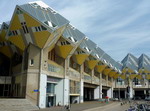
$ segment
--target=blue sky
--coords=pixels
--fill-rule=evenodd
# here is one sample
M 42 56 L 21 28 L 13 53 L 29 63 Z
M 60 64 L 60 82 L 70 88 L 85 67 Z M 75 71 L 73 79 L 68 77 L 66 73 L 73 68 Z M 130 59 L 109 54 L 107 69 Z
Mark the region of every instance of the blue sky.
M 143 53 L 148 54 L 146 55 L 150 56 L 150 0 L 41 0 L 44 2 L 54 9 L 66 18 L 77 28 L 85 34 L 89 38 L 95 42 L 100 47 L 113 58 L 117 61 L 121 61 L 127 54 L 127 53 L 131 53 L 137 57 L 138 57 Z M 0 22 L 7 21 L 11 19 L 16 4 L 20 5 L 34 0 L 0 0 Z

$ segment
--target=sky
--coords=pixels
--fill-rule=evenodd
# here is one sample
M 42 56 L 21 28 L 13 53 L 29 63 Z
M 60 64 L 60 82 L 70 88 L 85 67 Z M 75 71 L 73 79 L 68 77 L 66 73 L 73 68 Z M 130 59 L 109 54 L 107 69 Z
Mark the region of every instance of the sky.
M 51 7 L 59 13 L 70 21 L 70 23 L 82 32 L 90 39 L 95 42 L 98 46 L 111 56 L 111 57 L 117 61 L 121 61 L 127 54 L 128 53 L 130 53 L 138 57 L 143 53 L 148 55 L 149 57 L 150 55 L 150 0 L 41 0 Z M 0 24 L 4 21 L 9 21 L 11 18 L 16 5 L 20 5 L 29 2 L 34 1 L 36 0 L 0 0 Z

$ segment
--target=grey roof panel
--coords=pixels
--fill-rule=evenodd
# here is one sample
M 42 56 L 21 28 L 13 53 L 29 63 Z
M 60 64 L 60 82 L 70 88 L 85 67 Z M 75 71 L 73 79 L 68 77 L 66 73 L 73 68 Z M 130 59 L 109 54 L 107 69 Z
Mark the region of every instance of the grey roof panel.
M 102 56 L 102 60 L 105 60 L 108 64 L 110 61 L 111 57 L 106 53 Z
M 6 21 L 8 22 L 2 22 L 4 23 L 0 24 L 1 26 L 0 27 L 1 31 L 3 29 L 8 29 L 10 21 Z
M 122 69 L 122 64 L 121 64 L 118 62 L 116 62 L 116 64 L 114 66 L 121 71 Z
M 58 27 L 60 27 L 64 25 L 69 23 L 69 21 L 59 14 L 57 13 L 49 7 L 43 9 L 43 8 L 40 4 L 36 4 L 39 6 L 35 7 L 34 7 L 31 5 L 35 3 L 32 3 L 28 4 L 20 5 L 19 7 L 28 13 L 35 18 L 41 22 L 43 22 L 43 23 L 47 21 L 49 21 L 53 23 Z
M 96 47 L 97 54 L 99 55 L 100 59 L 104 56 L 105 52 L 101 49 L 102 48 Z
M 123 68 L 127 67 L 133 70 L 137 71 L 138 69 L 138 59 L 136 57 L 129 53 L 130 54 L 126 54 L 128 55 L 122 60 Z
M 97 52 L 96 49 L 97 45 L 91 40 L 89 39 L 87 39 L 83 41 L 80 45 L 80 47 L 85 49 L 86 48 L 90 49 L 88 50 L 91 51 L 91 55 L 94 56 L 96 56 Z
M 139 69 L 143 69 L 142 68 L 146 69 L 150 71 L 150 59 L 147 55 L 143 54 L 139 57 L 138 61 L 139 59 L 139 64 L 138 62 L 139 66 Z
M 63 37 L 67 38 L 72 37 L 75 39 L 73 40 L 79 41 L 85 37 L 85 35 L 77 29 L 70 25 L 69 24 L 65 30 L 64 29 Z
M 11 21 L 6 21 L 8 22 L 4 22 L 9 26 L 10 22 Z

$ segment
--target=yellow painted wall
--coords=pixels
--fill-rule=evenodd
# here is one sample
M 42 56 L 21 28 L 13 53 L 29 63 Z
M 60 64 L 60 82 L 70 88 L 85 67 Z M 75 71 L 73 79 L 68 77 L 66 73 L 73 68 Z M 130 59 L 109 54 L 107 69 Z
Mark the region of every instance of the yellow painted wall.
M 76 54 L 78 55 L 73 55 L 73 59 L 80 65 L 83 64 L 83 63 L 88 56 L 87 54 Z
M 149 79 L 150 79 L 150 75 L 146 75 L 146 78 Z
M 126 79 L 126 75 L 124 74 L 122 74 L 120 75 L 121 79 Z
M 141 68 L 139 71 L 139 73 L 150 73 L 150 71 L 149 71 L 145 69 L 144 68 L 144 72 Z
M 107 69 L 104 69 L 103 73 L 104 75 L 108 75 L 108 73 L 112 70 L 109 68 L 105 68 Z
M 131 79 L 134 79 L 137 75 L 136 74 L 132 74 L 128 77 Z
M 0 52 L 7 56 L 7 57 L 11 58 L 12 54 L 9 47 L 8 46 L 4 46 L 0 48 Z
M 10 41 L 15 45 L 22 50 L 26 49 L 25 48 L 25 45 L 23 40 L 22 37 L 23 36 L 17 35 L 15 36 L 11 36 L 7 39 Z M 17 14 L 15 14 L 11 24 L 10 25 L 10 31 L 15 30 L 21 29 L 23 27 L 21 25 Z
M 43 48 L 45 44 L 48 39 L 48 38 L 50 35 L 51 34 L 47 31 L 43 31 L 39 32 L 34 32 L 35 41 L 36 41 L 38 47 Z
M 139 79 L 142 79 L 142 76 L 140 75 L 135 76 Z
M 108 77 L 112 77 L 118 72 L 113 71 L 110 71 L 108 75 L 110 76 Z
M 9 37 L 9 39 L 8 40 L 12 42 L 12 43 L 22 50 L 26 49 L 25 48 L 25 44 L 24 43 L 21 35 L 16 35 L 18 36 L 13 36 Z
M 0 34 L 0 42 L 6 41 L 5 37 L 6 35 L 6 34 L 5 30 L 2 30 Z
M 128 71 L 129 73 L 133 73 L 134 71 L 133 70 L 128 68 Z M 124 73 L 128 72 L 127 71 L 126 69 L 123 69 L 122 72 Z
M 104 65 L 96 65 L 96 70 L 100 73 L 104 70 L 106 66 Z
M 25 20 L 27 24 L 27 27 L 33 27 L 34 26 L 35 27 L 40 25 L 40 23 L 38 22 L 30 16 L 24 13 L 23 15 L 24 15 Z
M 10 28 L 10 30 L 17 30 L 22 28 L 22 26 L 21 25 L 17 14 L 15 14 L 14 19 L 12 21 Z
M 98 61 L 99 60 L 88 60 L 87 62 L 87 66 L 91 69 L 92 69 L 97 65 Z
M 61 57 L 64 58 L 66 58 L 69 54 L 73 48 L 73 46 L 71 45 L 66 45 L 60 46 L 56 45 L 56 48 L 55 46 L 57 54 Z
M 116 79 L 121 75 L 119 74 L 115 74 L 114 77 L 114 79 Z

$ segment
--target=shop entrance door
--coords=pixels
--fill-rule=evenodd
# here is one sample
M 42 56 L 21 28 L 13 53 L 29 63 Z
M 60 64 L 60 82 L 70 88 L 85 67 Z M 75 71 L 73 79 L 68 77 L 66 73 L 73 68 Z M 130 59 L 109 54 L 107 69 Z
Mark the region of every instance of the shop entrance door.
M 55 103 L 56 97 L 54 96 L 48 96 L 47 105 L 47 107 L 51 107 L 57 105 Z

